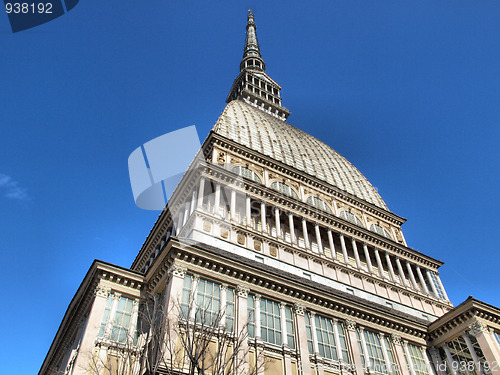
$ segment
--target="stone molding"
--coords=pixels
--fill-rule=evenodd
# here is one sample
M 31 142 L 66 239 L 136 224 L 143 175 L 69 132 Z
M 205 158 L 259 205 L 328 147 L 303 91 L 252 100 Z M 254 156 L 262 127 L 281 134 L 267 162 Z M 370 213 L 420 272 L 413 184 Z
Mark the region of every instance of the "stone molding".
M 476 321 L 469 326 L 472 334 L 476 337 L 482 333 L 484 332 L 488 332 L 488 328 L 487 325 L 479 321 Z
M 350 331 L 355 331 L 356 329 L 357 324 L 354 320 L 348 319 L 347 318 L 344 322 L 346 329 Z
M 391 341 L 396 345 L 401 345 L 402 341 L 401 336 L 399 334 L 395 334 L 393 333 L 389 336 L 391 337 Z
M 179 265 L 174 263 L 175 264 L 172 264 L 168 271 L 168 273 L 170 276 L 174 276 L 182 278 L 186 277 L 185 276 L 187 271 L 187 267 Z
M 96 296 L 100 296 L 106 298 L 108 298 L 111 292 L 111 288 L 105 286 L 101 284 L 98 284 L 96 287 L 95 294 Z

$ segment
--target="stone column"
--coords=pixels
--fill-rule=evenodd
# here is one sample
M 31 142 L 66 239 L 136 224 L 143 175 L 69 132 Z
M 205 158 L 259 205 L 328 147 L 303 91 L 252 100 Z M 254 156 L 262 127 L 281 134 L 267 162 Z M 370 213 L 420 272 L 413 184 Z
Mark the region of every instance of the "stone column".
M 307 341 L 307 335 L 304 312 L 305 313 L 304 305 L 300 304 L 294 304 L 294 314 L 297 336 L 296 340 L 298 345 L 299 354 L 298 373 L 302 373 L 304 375 L 312 375 L 313 373 L 311 367 L 309 356 L 308 346 Z
M 379 252 L 377 248 L 375 248 L 375 256 L 379 272 L 379 276 L 382 278 L 385 278 L 384 273 L 384 271 L 380 256 Z
M 243 337 L 246 336 L 248 327 L 248 295 L 249 289 L 244 286 L 238 285 L 236 288 L 236 306 L 237 310 L 236 319 L 236 331 L 237 335 L 242 334 Z M 236 360 L 240 363 L 236 367 L 238 371 L 237 375 L 247 375 L 249 372 L 249 363 L 248 342 L 247 338 L 240 343 L 241 347 Z
M 137 297 L 133 302 L 133 307 L 130 324 L 128 332 L 128 335 L 129 345 L 132 346 L 134 345 L 134 339 L 136 336 L 137 324 L 138 320 L 139 300 Z
M 399 258 L 396 257 L 396 263 L 399 273 L 399 274 L 401 281 L 402 285 L 407 286 L 408 284 L 406 280 L 402 266 Z
M 356 334 L 356 323 L 348 318 L 345 322 L 346 333 L 349 341 L 354 363 L 355 369 L 354 373 L 357 375 L 364 375 L 365 373 L 363 369 L 362 361 Z
M 463 332 L 461 335 L 463 339 L 464 339 L 466 343 L 470 353 L 474 362 L 476 370 L 481 368 L 481 365 L 478 358 L 473 346 L 467 333 Z
M 85 375 L 89 372 L 87 370 L 89 366 L 89 355 L 92 355 L 95 341 L 98 335 L 106 306 L 107 299 L 111 291 L 111 289 L 101 284 L 96 286 L 95 295 L 89 315 L 86 328 L 83 334 L 79 350 L 80 354 L 76 357 L 73 368 L 73 374 L 77 375 Z
M 385 256 L 386 262 L 388 266 L 390 275 L 392 280 L 395 282 L 397 282 L 397 280 L 394 271 L 393 266 L 391 261 L 390 256 L 388 252 L 385 252 Z
M 261 212 L 260 211 L 261 217 L 261 228 L 262 232 L 266 233 L 267 232 L 266 215 L 266 205 L 264 201 L 261 201 L 261 208 L 260 206 Z
M 315 223 L 315 231 L 316 239 L 318 247 L 318 252 L 322 254 L 323 252 L 323 248 L 321 235 L 320 230 L 318 223 Z
M 333 237 L 332 232 L 330 228 L 328 228 L 327 231 L 328 240 L 332 256 L 333 259 L 336 259 L 337 257 L 335 246 L 333 239 Z
M 339 233 L 340 240 L 342 252 L 343 254 L 344 262 L 347 264 L 349 264 L 349 260 L 347 251 L 345 243 L 345 239 L 342 233 Z
M 176 235 L 178 236 L 182 228 L 183 220 L 183 212 L 181 208 L 179 207 L 178 217 L 177 222 L 176 231 Z
M 427 269 L 426 271 L 427 277 L 430 283 L 432 291 L 435 297 L 439 298 L 439 295 L 436 287 L 433 281 L 433 279 L 431 275 L 431 271 Z
M 360 269 L 361 269 L 361 264 L 357 247 L 356 241 L 353 237 L 351 240 L 351 241 L 354 254 L 356 265 L 357 268 Z
M 182 301 L 182 291 L 187 268 L 178 264 L 173 263 L 168 271 L 169 278 L 165 288 L 165 302 L 163 306 L 163 315 L 169 317 L 169 323 L 166 330 L 164 338 L 165 345 L 173 350 L 177 350 L 176 345 L 178 345 L 178 334 L 177 327 L 179 318 L 184 319 L 187 317 L 181 316 L 179 303 Z M 163 301 L 158 302 L 163 304 Z
M 401 375 L 410 375 L 409 366 L 410 365 L 406 363 L 405 359 L 404 352 L 401 342 L 401 336 L 400 336 L 396 334 L 391 334 L 391 340 L 393 347 L 394 351 L 393 352 L 397 362 L 401 371 Z
M 235 220 L 236 218 L 236 191 L 235 189 L 231 189 L 230 204 L 230 216 L 231 220 Z
M 443 363 L 439 353 L 439 350 L 435 347 L 434 346 L 429 349 L 429 353 L 433 362 L 435 368 L 437 372 L 437 375 L 447 375 L 446 369 L 443 365 Z M 445 363 L 444 363 L 445 366 L 447 364 Z
M 224 283 L 223 282 L 220 286 L 220 311 L 222 312 L 219 323 L 220 326 L 223 327 L 225 326 L 226 317 L 225 310 L 226 312 L 227 296 L 228 285 Z
M 191 201 L 191 206 L 190 213 L 191 215 L 194 211 L 196 207 L 197 199 L 197 191 L 193 189 Z
M 340 336 L 338 330 L 338 320 L 335 318 L 333 318 L 333 323 L 335 342 L 336 349 L 337 355 L 337 357 L 341 363 L 342 362 L 344 361 L 341 345 L 340 347 Z
M 310 249 L 310 245 L 308 233 L 307 228 L 307 223 L 305 218 L 302 218 L 302 228 L 304 239 L 305 248 Z
M 275 207 L 274 209 L 275 217 L 276 235 L 277 238 L 280 238 L 281 232 L 280 214 L 280 211 L 278 207 Z
M 313 311 L 309 311 L 309 314 L 311 326 L 311 330 L 313 345 L 314 354 L 319 355 L 319 346 L 317 336 L 316 326 L 315 317 L 315 312 Z
M 196 317 L 197 303 L 196 304 L 198 286 L 200 279 L 199 275 L 193 275 L 192 278 L 192 298 L 191 305 L 189 311 L 189 320 L 194 322 Z
M 251 199 L 250 195 L 246 194 L 245 205 L 245 210 L 246 224 L 247 226 L 251 226 Z
M 428 371 L 429 374 L 436 375 L 436 373 L 433 368 L 428 359 L 427 355 L 426 350 L 424 347 L 420 347 L 421 352 L 427 367 Z
M 490 366 L 492 375 L 496 375 L 500 374 L 500 354 L 494 341 L 495 340 L 490 333 L 488 327 L 482 322 L 476 319 L 475 322 L 470 325 L 471 332 L 475 337 L 478 342 L 479 346 L 485 357 L 486 361 Z
M 393 374 L 392 364 L 387 353 L 387 348 L 385 344 L 384 334 L 383 333 L 379 333 L 378 336 L 381 346 L 385 363 L 386 365 L 387 371 L 389 375 Z
M 372 263 L 371 261 L 368 247 L 366 243 L 363 243 L 363 248 L 366 261 L 369 273 L 373 273 Z
M 457 375 L 457 372 L 455 371 L 454 360 L 449 349 L 449 348 L 446 343 L 441 344 L 441 348 L 445 351 L 449 367 L 450 372 L 454 375 Z
M 255 338 L 256 340 L 260 340 L 261 336 L 261 322 L 260 318 L 261 300 L 261 296 L 260 294 L 256 294 L 254 295 L 255 313 Z
M 214 203 L 214 214 L 218 216 L 219 214 L 220 216 L 220 205 L 221 189 L 221 185 L 218 181 L 215 186 Z
M 420 267 L 417 264 L 416 267 L 416 271 L 419 279 L 422 286 L 422 288 L 425 294 L 429 294 L 429 291 L 425 282 L 425 280 L 421 271 Z
M 288 214 L 290 231 L 290 241 L 292 244 L 295 243 L 295 238 L 294 221 L 293 215 L 290 211 Z
M 185 207 L 183 221 L 183 226 L 185 225 L 189 217 L 190 213 L 190 202 L 188 199 L 185 204 Z
M 202 177 L 200 179 L 198 195 L 198 200 L 197 207 L 201 210 L 203 210 L 204 189 L 205 187 L 205 179 L 206 178 Z
M 372 371 L 372 366 L 371 362 L 367 348 L 366 341 L 364 333 L 364 327 L 359 326 L 359 333 L 363 350 L 364 355 L 365 363 L 366 368 L 369 373 Z
M 415 290 L 419 291 L 419 288 L 415 278 L 413 272 L 411 265 L 409 262 L 409 261 L 404 262 L 406 263 L 407 270 L 411 281 L 412 285 Z

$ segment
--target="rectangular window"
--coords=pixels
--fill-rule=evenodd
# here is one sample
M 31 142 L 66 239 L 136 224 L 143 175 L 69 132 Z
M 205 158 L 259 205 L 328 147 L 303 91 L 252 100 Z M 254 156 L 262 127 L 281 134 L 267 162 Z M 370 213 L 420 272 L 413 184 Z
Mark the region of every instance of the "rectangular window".
M 282 345 L 281 326 L 281 321 L 279 304 L 276 302 L 262 298 L 260 307 L 261 311 L 260 315 L 261 331 L 261 339 L 266 342 L 277 345 Z
M 377 373 L 384 374 L 388 374 L 388 369 L 385 360 L 381 342 L 380 341 L 379 336 L 372 332 L 364 330 L 363 333 L 366 345 L 367 353 L 361 353 L 365 358 L 365 364 L 369 358 L 371 370 Z
M 408 343 L 407 345 L 413 366 L 413 369 L 416 375 L 429 375 L 429 373 L 421 348 L 412 344 Z M 408 365 L 411 364 L 406 357 L 406 351 L 404 351 L 405 358 Z
M 431 275 L 432 281 L 436 289 L 438 294 L 436 297 L 446 300 L 446 296 L 444 292 L 438 279 L 438 278 L 437 274 L 431 271 L 428 273 Z
M 133 306 L 133 300 L 125 297 L 120 297 L 115 315 L 113 322 L 110 340 L 121 343 L 125 343 L 127 340 L 129 327 L 131 322 Z
M 206 280 L 200 279 L 198 283 L 196 301 L 196 313 L 195 315 L 197 323 L 207 325 L 217 324 L 220 320 L 220 285 L 214 283 Z
M 318 343 L 319 354 L 323 357 L 332 360 L 339 360 L 337 353 L 337 346 L 342 353 L 342 361 L 349 364 L 349 357 L 343 325 L 331 319 L 316 315 L 315 314 L 316 335 Z M 308 342 L 309 352 L 314 353 L 310 315 L 306 313 L 306 333 Z M 335 323 L 338 332 L 339 342 L 336 341 L 335 334 Z

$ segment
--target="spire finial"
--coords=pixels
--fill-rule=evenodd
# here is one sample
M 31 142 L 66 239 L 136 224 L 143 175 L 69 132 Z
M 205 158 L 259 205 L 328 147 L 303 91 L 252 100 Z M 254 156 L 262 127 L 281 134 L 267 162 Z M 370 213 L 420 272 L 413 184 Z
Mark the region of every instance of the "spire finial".
M 249 9 L 248 18 L 246 29 L 246 39 L 244 52 L 242 61 L 240 65 L 240 71 L 243 71 L 243 69 L 248 68 L 265 71 L 265 64 L 261 56 L 258 42 L 256 32 L 256 26 L 253 13 L 251 9 Z
M 240 64 L 240 73 L 234 82 L 226 101 L 227 102 L 238 99 L 242 100 L 282 120 L 286 119 L 290 113 L 286 108 L 281 106 L 281 101 L 280 92 L 281 88 L 265 71 L 266 67 L 261 55 L 256 33 L 256 26 L 252 9 L 249 8 L 246 29 L 246 37 L 243 58 Z

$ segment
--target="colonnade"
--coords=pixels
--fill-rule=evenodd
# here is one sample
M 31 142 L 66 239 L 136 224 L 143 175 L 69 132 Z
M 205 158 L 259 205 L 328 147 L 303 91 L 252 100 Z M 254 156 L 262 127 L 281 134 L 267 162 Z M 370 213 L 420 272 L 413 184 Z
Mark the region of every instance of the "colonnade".
M 435 297 L 448 300 L 445 290 L 438 275 L 431 270 L 361 241 L 353 237 L 348 237 L 344 235 L 309 219 L 284 210 L 276 206 L 271 206 L 265 201 L 252 198 L 249 194 L 242 194 L 234 189 L 215 182 L 211 188 L 210 195 L 205 191 L 207 183 L 205 178 L 201 177 L 198 189 L 194 189 L 189 199 L 179 206 L 178 214 L 176 222 L 177 233 L 197 207 L 238 224 L 246 226 L 294 246 L 325 256 L 347 265 L 378 277 Z

